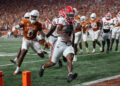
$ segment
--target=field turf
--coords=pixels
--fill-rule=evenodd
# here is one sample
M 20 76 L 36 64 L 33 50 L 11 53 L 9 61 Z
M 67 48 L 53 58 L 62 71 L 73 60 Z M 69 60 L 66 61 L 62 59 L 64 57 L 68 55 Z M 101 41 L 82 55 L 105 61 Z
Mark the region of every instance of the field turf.
M 32 50 L 33 49 L 29 49 L 29 51 L 25 58 L 21 67 L 21 70 L 24 71 L 31 71 L 31 76 L 32 86 L 73 86 L 81 83 L 95 80 L 116 75 L 119 75 L 120 73 L 120 52 L 111 52 L 108 54 L 99 52 L 99 48 L 97 46 L 97 54 L 92 54 L 88 55 L 84 52 L 82 55 L 79 54 L 78 57 L 78 61 L 73 63 L 74 67 L 74 72 L 77 72 L 78 74 L 78 75 L 77 79 L 70 83 L 67 83 L 66 80 L 68 75 L 67 70 L 67 63 L 63 62 L 63 66 L 62 68 L 58 68 L 58 63 L 56 66 L 46 69 L 43 78 L 39 77 L 38 72 L 39 70 L 41 65 L 48 61 L 48 55 L 46 55 L 43 59 L 36 55 Z M 16 65 L 14 65 L 8 60 L 11 58 L 15 58 L 15 56 L 9 56 L 10 53 L 17 53 L 21 45 L 21 39 L 6 39 L 0 38 L 0 55 L 3 54 L 8 54 L 8 56 L 0 56 L 0 70 L 3 71 L 4 75 L 4 86 L 22 86 L 22 75 L 13 76 L 12 74 L 16 68 Z M 89 41 L 89 48 L 91 52 L 92 50 L 92 43 L 93 42 Z M 84 48 L 83 46 L 84 50 L 85 51 L 85 46 Z M 84 44 L 82 45 L 84 46 Z

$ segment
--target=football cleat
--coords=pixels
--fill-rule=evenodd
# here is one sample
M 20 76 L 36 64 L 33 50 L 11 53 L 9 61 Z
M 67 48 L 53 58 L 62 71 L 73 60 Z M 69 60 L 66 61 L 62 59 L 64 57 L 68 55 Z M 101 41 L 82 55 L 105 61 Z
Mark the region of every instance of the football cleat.
M 42 77 L 44 73 L 44 69 L 42 67 L 44 65 L 42 65 L 40 71 L 39 72 L 39 76 Z
M 12 74 L 15 75 L 22 74 L 22 71 L 18 71 L 18 72 Z
M 16 64 L 16 62 L 12 59 L 10 59 L 10 62 Z
M 69 74 L 68 79 L 67 77 L 67 82 L 70 82 L 77 78 L 78 74 L 76 73 L 72 74 Z

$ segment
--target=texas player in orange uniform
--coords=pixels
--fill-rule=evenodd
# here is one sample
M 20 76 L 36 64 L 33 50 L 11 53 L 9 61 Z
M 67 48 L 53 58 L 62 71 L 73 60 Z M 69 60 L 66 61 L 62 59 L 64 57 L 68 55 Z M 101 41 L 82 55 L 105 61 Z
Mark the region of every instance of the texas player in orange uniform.
M 38 23 L 39 16 L 39 12 L 36 10 L 32 10 L 30 13 L 30 19 L 23 19 L 18 26 L 17 26 L 13 29 L 17 29 L 23 27 L 23 34 L 24 36 L 22 42 L 21 51 L 19 56 L 18 63 L 17 67 L 14 73 L 12 74 L 15 75 L 16 75 L 20 73 L 20 67 L 24 58 L 24 57 L 26 54 L 30 46 L 40 57 L 42 57 L 43 59 L 44 55 L 42 51 L 41 47 L 38 41 L 37 42 L 37 37 L 36 37 L 38 32 L 40 32 L 40 33 L 44 38 L 45 36 L 45 35 L 42 30 L 42 25 L 39 21 Z
M 82 53 L 82 31 L 80 23 L 80 16 L 78 14 L 75 18 L 75 32 L 74 30 L 75 36 L 74 45 L 74 49 L 75 53 L 73 61 L 77 61 L 77 57 L 76 57 L 78 49 L 77 47 L 78 43 L 80 48 L 80 53 Z
M 93 12 L 90 16 L 90 18 L 88 22 L 90 26 L 91 29 L 89 29 L 89 33 L 92 39 L 93 43 L 93 49 L 92 53 L 95 53 L 96 52 L 95 48 L 96 50 L 96 45 L 97 43 L 100 47 L 100 51 L 102 51 L 102 48 L 100 42 L 99 43 L 98 39 L 100 35 L 102 25 L 101 24 L 101 20 L 97 18 L 96 19 L 96 14 L 94 13 Z
M 10 59 L 10 62 L 14 63 L 15 65 L 20 55 L 21 49 L 22 48 L 20 48 L 17 54 L 17 55 L 14 59 Z M 30 15 L 30 12 L 26 12 L 24 15 L 24 19 L 29 19 Z M 18 30 L 14 28 L 17 26 L 13 26 L 12 30 L 12 34 L 15 34 L 15 30 L 16 31 Z M 23 28 L 22 27 L 22 29 L 23 29 Z
M 80 22 L 82 30 L 82 32 L 83 41 L 84 41 L 86 49 L 86 53 L 89 54 L 89 52 L 87 40 L 88 27 L 88 23 L 87 23 L 85 15 L 84 17 L 83 15 L 80 19 L 81 24 Z

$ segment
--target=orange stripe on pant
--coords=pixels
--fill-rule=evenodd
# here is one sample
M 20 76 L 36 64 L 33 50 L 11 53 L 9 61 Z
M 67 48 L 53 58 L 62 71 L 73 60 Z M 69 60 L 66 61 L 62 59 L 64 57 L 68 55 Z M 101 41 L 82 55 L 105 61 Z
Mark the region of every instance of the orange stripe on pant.
M 53 47 L 52 54 L 50 57 L 50 62 L 51 60 L 53 55 L 54 49 L 56 45 L 56 42 L 58 41 L 56 41 Z
M 3 73 L 4 72 L 0 71 L 0 86 L 3 86 Z

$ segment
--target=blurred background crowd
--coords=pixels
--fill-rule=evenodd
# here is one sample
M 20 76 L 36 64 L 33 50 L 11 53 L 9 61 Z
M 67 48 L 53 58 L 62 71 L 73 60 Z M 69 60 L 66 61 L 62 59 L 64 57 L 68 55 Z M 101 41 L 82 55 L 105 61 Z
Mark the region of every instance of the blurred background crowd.
M 88 17 L 91 13 L 95 12 L 99 18 L 103 17 L 107 12 L 111 12 L 112 16 L 115 16 L 117 11 L 120 9 L 120 0 L 0 0 L 0 31 L 7 31 L 8 31 L 22 19 L 25 13 L 30 11 L 34 9 L 37 9 L 40 13 L 40 21 L 43 22 L 47 19 L 51 19 L 50 20 L 55 16 L 57 16 L 58 12 L 63 8 L 66 6 L 71 6 L 77 8 L 78 12 L 79 10 L 79 15 L 84 15 Z M 3 34 L 0 32 L 0 36 Z M 7 32 L 3 33 L 6 34 L 6 33 Z

